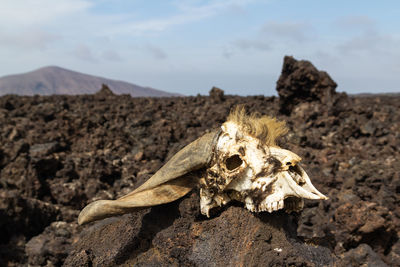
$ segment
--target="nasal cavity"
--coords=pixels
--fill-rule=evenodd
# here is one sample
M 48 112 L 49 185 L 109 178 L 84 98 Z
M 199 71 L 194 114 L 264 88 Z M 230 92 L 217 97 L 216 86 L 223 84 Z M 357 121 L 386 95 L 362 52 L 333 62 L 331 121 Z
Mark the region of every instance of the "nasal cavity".
M 240 157 L 240 156 L 236 154 L 226 159 L 225 163 L 228 170 L 233 170 L 237 168 L 241 165 L 243 161 Z

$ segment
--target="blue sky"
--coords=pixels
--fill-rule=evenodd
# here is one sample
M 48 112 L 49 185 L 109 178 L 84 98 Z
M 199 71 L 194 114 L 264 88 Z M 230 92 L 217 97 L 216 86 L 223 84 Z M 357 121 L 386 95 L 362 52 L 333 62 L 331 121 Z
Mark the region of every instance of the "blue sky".
M 275 86 L 281 70 L 284 55 L 291 55 L 298 59 L 310 60 L 317 68 L 327 71 L 338 84 L 338 90 L 350 93 L 371 92 L 400 92 L 400 1 L 339 1 L 285 0 L 277 1 L 237 0 L 215 1 L 185 0 L 180 1 L 108 0 L 0 0 L 1 7 L 0 12 L 0 76 L 30 71 L 45 66 L 54 65 L 94 75 L 131 82 L 140 85 L 188 95 L 205 94 L 214 86 L 222 88 L 226 94 L 255 95 L 276 95 Z

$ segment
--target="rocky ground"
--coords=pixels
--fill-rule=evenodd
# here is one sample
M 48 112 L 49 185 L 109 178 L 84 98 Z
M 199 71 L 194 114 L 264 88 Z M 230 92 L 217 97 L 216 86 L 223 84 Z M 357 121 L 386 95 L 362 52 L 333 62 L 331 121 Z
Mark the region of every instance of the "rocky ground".
M 399 266 L 400 258 L 400 159 L 400 96 L 351 97 L 335 91 L 336 85 L 326 73 L 318 71 L 308 62 L 286 57 L 281 76 L 277 83 L 278 97 L 254 96 L 250 97 L 228 96 L 215 87 L 208 96 L 165 98 L 135 98 L 125 95 L 115 95 L 105 87 L 96 95 L 68 96 L 41 96 L 25 97 L 8 95 L 0 98 L 0 266 L 105 266 L 122 265 L 153 266 L 349 266 Z M 77 226 L 77 214 L 86 204 L 99 199 L 114 199 L 129 192 L 151 176 L 173 155 L 188 143 L 224 122 L 231 108 L 238 104 L 244 104 L 249 112 L 256 111 L 286 120 L 291 131 L 281 145 L 303 157 L 303 165 L 317 189 L 329 197 L 326 201 L 307 201 L 304 210 L 298 214 L 287 214 L 283 212 L 253 214 L 236 202 L 219 210 L 210 218 L 200 215 L 198 190 L 175 202 L 104 220 L 84 226 Z

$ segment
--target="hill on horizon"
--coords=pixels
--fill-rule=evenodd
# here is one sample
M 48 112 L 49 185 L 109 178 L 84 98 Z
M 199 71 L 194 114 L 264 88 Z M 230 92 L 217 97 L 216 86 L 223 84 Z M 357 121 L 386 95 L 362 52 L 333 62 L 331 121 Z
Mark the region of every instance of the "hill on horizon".
M 179 96 L 179 94 L 167 92 L 148 87 L 143 87 L 130 83 L 86 74 L 66 69 L 56 66 L 48 66 L 27 73 L 11 75 L 0 77 L 0 95 L 10 94 L 23 95 L 60 95 L 64 94 L 69 95 L 92 94 L 96 93 L 102 88 L 102 84 L 106 84 L 115 94 L 129 94 L 134 97 L 158 97 Z

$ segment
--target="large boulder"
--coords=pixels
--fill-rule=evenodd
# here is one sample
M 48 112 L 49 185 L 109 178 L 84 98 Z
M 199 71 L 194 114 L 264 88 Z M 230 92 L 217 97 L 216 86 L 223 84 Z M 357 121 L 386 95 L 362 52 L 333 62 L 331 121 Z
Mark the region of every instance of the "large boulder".
M 130 214 L 119 217 L 110 218 L 84 227 L 79 240 L 75 245 L 65 262 L 64 266 L 112 266 L 116 265 L 137 266 L 332 266 L 337 259 L 328 248 L 317 244 L 306 244 L 296 237 L 296 216 L 290 215 L 283 212 L 253 214 L 242 207 L 232 206 L 220 211 L 209 219 L 200 214 L 198 193 L 193 193 L 188 197 L 179 201 Z
M 285 114 L 290 114 L 294 107 L 301 102 L 308 102 L 317 101 L 328 104 L 332 101 L 332 97 L 335 93 L 335 89 L 337 85 L 325 71 L 320 71 L 313 66 L 311 62 L 303 60 L 299 61 L 290 56 L 285 56 L 281 75 L 277 82 L 277 89 L 280 99 L 280 111 Z

